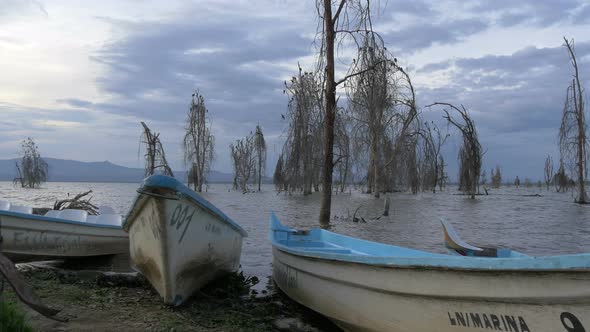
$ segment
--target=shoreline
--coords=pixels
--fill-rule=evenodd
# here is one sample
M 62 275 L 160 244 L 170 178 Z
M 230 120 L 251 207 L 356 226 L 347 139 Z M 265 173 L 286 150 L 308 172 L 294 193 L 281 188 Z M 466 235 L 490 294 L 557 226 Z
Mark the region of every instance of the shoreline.
M 82 270 L 78 271 L 55 268 L 45 268 L 37 264 L 24 264 L 18 267 L 28 282 L 46 305 L 61 310 L 57 317 L 68 319 L 68 322 L 58 322 L 42 316 L 20 303 L 11 288 L 5 289 L 3 298 L 10 303 L 15 303 L 25 314 L 27 321 L 35 331 L 81 331 L 96 330 L 153 331 L 276 331 L 317 332 L 338 330 L 328 319 L 292 301 L 273 285 L 272 278 L 268 278 L 266 293 L 252 289 L 258 282 L 258 278 L 244 276 L 242 272 L 230 274 L 207 285 L 191 298 L 184 306 L 172 307 L 163 304 L 158 294 L 139 273 L 134 279 L 127 274 L 121 277 L 100 277 L 103 271 Z

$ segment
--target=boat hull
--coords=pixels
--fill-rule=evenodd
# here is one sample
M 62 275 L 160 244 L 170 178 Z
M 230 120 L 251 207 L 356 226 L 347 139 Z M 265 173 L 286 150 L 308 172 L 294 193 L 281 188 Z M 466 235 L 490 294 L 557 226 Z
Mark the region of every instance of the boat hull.
M 220 275 L 238 270 L 243 236 L 219 217 L 192 200 L 183 197 L 177 200 L 147 195 L 139 195 L 132 212 L 126 223 L 130 240 L 130 254 L 134 267 L 146 277 L 161 296 L 166 304 L 179 305 L 205 284 Z
M 62 258 L 111 255 L 128 253 L 129 249 L 128 236 L 121 227 L 86 224 L 82 222 L 72 222 L 59 219 L 20 213 L 1 211 L 0 216 L 0 230 L 3 240 L 1 249 L 3 254 L 17 262 Z
M 517 331 L 578 332 L 590 330 L 590 271 L 488 271 L 458 270 L 439 268 L 380 266 L 301 256 L 273 247 L 273 278 L 281 290 L 294 300 L 326 316 L 347 331 L 397 331 L 401 332 L 456 331 Z

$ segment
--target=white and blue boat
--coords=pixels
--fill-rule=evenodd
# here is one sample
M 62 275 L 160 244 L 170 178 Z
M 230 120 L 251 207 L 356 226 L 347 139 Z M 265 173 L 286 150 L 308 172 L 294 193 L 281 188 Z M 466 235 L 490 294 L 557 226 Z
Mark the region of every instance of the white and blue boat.
M 88 215 L 87 211 L 77 210 L 50 210 L 44 215 L 34 215 L 32 207 L 17 205 L 0 199 L 0 234 L 2 238 L 1 249 L 2 253 L 14 262 L 33 261 L 52 259 L 60 259 L 125 254 L 129 252 L 128 236 L 123 230 L 121 224 L 121 216 L 116 214 L 110 207 L 100 207 L 98 216 Z
M 590 254 L 534 257 L 504 250 L 495 258 L 439 254 L 357 239 L 320 229 L 302 231 L 285 227 L 272 213 L 270 235 L 273 248 L 273 277 L 278 287 L 292 299 L 326 316 L 346 331 L 394 331 L 411 332 L 446 331 L 577 332 L 590 331 Z
M 162 175 L 152 175 L 144 180 L 143 185 L 139 188 L 137 197 L 125 219 L 124 228 L 129 234 L 131 259 L 135 269 L 144 275 L 160 295 L 166 304 L 177 306 L 183 303 L 196 291 L 208 282 L 223 274 L 236 271 L 239 266 L 243 239 L 248 233 L 234 221 L 202 197 L 174 178 Z
M 528 257 L 528 255 L 509 248 L 482 247 L 469 244 L 462 239 L 455 230 L 451 223 L 443 219 L 440 219 L 443 229 L 444 246 L 448 250 L 449 254 L 462 256 L 473 257 L 505 258 Z

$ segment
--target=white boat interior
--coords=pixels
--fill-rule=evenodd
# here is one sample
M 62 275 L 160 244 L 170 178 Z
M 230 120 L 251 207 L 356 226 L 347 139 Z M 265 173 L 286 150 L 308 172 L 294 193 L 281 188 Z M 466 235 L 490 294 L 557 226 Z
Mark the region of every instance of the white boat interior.
M 47 217 L 72 221 L 107 225 L 121 226 L 122 222 L 122 217 L 115 213 L 114 209 L 108 206 L 99 206 L 99 215 L 89 215 L 86 211 L 73 209 L 57 210 L 50 210 L 43 216 Z M 0 200 L 0 211 L 6 211 L 27 214 L 33 214 L 33 208 L 28 206 L 24 206 L 12 204 L 8 201 L 4 200 Z

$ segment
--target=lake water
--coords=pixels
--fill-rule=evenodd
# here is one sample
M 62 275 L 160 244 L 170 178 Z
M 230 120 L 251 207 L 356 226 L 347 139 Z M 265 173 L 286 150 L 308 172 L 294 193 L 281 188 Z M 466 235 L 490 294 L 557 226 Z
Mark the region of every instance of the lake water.
M 590 252 L 590 205 L 583 206 L 574 203 L 570 193 L 561 194 L 539 188 L 505 188 L 490 191 L 490 196 L 479 196 L 474 201 L 458 194 L 454 185 L 446 192 L 434 194 L 426 193 L 415 195 L 404 193 L 390 194 L 391 205 L 390 216 L 374 220 L 383 211 L 383 200 L 358 192 L 335 195 L 333 199 L 333 231 L 370 240 L 399 245 L 435 252 L 444 252 L 442 245 L 442 231 L 438 218 L 445 218 L 452 222 L 459 233 L 465 240 L 476 244 L 508 247 L 533 255 L 543 255 Z M 271 273 L 272 252 L 268 239 L 269 212 L 274 211 L 284 224 L 297 228 L 309 228 L 318 226 L 319 204 L 319 194 L 313 194 L 308 196 L 277 194 L 272 185 L 265 185 L 262 192 L 244 194 L 229 190 L 231 185 L 213 184 L 203 196 L 243 226 L 250 234 L 243 244 L 242 267 L 246 274 L 259 276 L 264 281 Z M 93 190 L 92 202 L 98 205 L 109 205 L 124 216 L 134 197 L 138 184 L 120 183 L 45 183 L 41 189 L 26 189 L 16 188 L 9 182 L 0 182 L 0 198 L 14 203 L 36 207 L 51 207 L 56 200 L 88 190 Z M 363 216 L 367 223 L 353 223 L 345 216 L 352 215 L 360 205 L 357 215 Z M 523 196 L 538 194 L 542 197 Z

